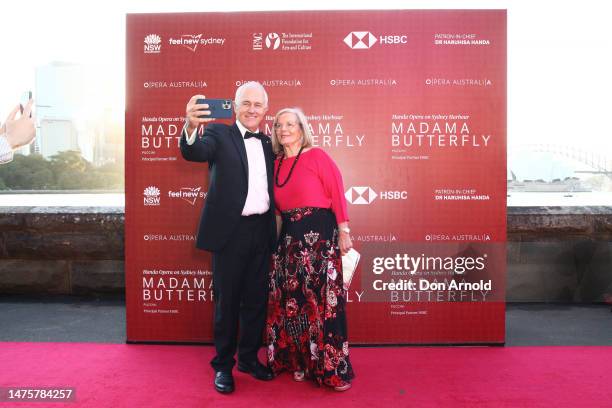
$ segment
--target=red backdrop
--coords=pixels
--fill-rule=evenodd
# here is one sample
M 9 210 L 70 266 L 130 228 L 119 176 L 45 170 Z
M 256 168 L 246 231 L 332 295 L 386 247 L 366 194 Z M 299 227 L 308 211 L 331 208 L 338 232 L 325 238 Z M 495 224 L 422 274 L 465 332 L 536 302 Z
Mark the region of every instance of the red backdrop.
M 178 145 L 186 103 L 193 94 L 232 99 L 238 85 L 254 79 L 266 86 L 271 102 L 265 125 L 268 135 L 274 112 L 286 106 L 299 106 L 307 113 L 315 135 L 315 142 L 334 158 L 343 174 L 355 247 L 364 255 L 349 294 L 348 319 L 352 343 L 495 343 L 504 341 L 506 198 L 506 11 L 489 11 L 324 11 L 129 15 L 127 21 L 126 195 L 126 268 L 128 341 L 210 341 L 212 337 L 211 256 L 194 248 L 196 227 L 207 193 L 208 166 L 183 161 Z M 418 286 L 396 290 L 376 290 L 377 286 L 409 278 Z M 432 264 L 409 272 L 405 267 L 419 258 Z M 484 287 L 453 287 L 450 282 L 482 283 Z M 459 258 L 469 267 L 458 270 Z M 429 282 L 447 284 L 432 289 Z M 385 269 L 374 272 L 382 261 Z

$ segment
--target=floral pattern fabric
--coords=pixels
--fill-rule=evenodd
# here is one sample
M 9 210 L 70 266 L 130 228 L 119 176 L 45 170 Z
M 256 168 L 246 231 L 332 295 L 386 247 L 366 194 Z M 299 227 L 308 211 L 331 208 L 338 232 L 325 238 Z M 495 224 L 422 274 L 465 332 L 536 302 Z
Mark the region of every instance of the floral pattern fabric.
M 266 333 L 268 364 L 275 374 L 285 371 L 305 371 L 306 376 L 320 384 L 337 386 L 355 377 L 349 358 L 346 317 L 346 294 L 343 285 L 341 258 L 338 246 L 338 230 L 334 214 L 328 209 L 307 207 L 282 212 L 283 226 L 278 246 L 274 254 L 269 283 L 270 287 Z

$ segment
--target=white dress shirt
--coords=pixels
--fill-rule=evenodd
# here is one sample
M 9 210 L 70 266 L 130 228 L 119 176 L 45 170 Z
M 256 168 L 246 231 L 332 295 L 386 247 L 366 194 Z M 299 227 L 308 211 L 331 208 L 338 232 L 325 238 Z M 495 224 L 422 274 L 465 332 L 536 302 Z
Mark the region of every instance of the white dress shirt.
M 262 214 L 268 211 L 270 207 L 270 198 L 268 192 L 268 186 L 266 164 L 262 141 L 256 138 L 249 138 L 244 141 L 247 156 L 248 168 L 248 189 L 246 201 L 242 213 L 243 217 L 256 214 Z M 187 144 L 192 145 L 196 140 L 198 128 L 187 138 Z M 236 124 L 243 138 L 245 134 L 248 130 L 237 119 Z M 186 134 L 186 124 L 184 128 Z

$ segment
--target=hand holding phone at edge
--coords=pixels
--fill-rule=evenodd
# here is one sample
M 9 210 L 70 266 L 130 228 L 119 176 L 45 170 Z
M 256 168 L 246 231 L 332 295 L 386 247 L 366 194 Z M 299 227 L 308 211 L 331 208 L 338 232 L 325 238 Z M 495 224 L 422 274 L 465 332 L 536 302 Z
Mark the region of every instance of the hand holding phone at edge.
M 26 145 L 32 142 L 36 134 L 32 113 L 33 99 L 30 99 L 25 106 L 17 105 L 9 114 L 0 130 L 0 134 L 4 135 L 12 148 L 16 149 Z M 16 117 L 19 112 L 20 114 L 19 118 Z
M 205 99 L 205 95 L 193 95 L 189 101 L 186 107 L 186 112 L 187 130 L 188 134 L 192 134 L 194 130 L 202 124 L 212 121 L 215 118 L 209 117 L 212 111 L 208 110 L 209 106 L 208 104 L 198 104 L 195 102 L 199 99 Z M 199 116 L 207 116 L 202 118 Z

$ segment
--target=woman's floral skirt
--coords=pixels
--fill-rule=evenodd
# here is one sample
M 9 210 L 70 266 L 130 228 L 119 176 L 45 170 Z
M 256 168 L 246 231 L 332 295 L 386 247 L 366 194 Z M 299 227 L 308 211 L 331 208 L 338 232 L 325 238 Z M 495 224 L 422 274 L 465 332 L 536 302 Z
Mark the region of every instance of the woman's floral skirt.
M 273 256 L 273 263 L 269 282 L 270 286 L 266 333 L 268 364 L 276 375 L 284 370 L 293 371 L 304 370 L 307 377 L 321 384 L 336 386 L 349 381 L 355 376 L 349 358 L 346 315 L 346 294 L 343 285 L 341 258 L 338 246 L 338 229 L 334 214 L 329 209 L 306 207 L 283 212 L 283 225 L 278 246 Z

